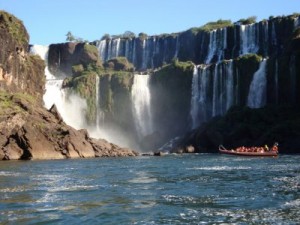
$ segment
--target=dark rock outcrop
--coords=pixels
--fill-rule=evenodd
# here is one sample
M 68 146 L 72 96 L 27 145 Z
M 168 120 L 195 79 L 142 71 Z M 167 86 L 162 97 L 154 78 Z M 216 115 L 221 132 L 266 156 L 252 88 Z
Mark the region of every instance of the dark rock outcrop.
M 38 103 L 30 100 L 27 95 L 19 95 L 19 96 L 1 93 L 1 101 L 6 102 L 6 106 L 1 108 L 0 127 L 0 159 L 8 160 L 17 159 L 53 159 L 76 158 L 82 158 L 120 156 L 136 156 L 137 153 L 129 149 L 125 149 L 101 139 L 90 138 L 86 130 L 77 130 L 67 125 L 62 120 L 54 105 L 49 111 L 39 106 Z
M 96 65 L 101 66 L 101 62 L 99 62 L 98 52 L 97 48 L 93 45 L 89 45 L 88 43 L 81 43 L 67 42 L 69 43 L 55 44 L 51 44 L 49 47 L 48 60 L 49 70 L 52 74 L 56 74 L 58 76 L 73 76 L 72 67 L 76 65 L 81 65 L 84 69 L 90 65 Z

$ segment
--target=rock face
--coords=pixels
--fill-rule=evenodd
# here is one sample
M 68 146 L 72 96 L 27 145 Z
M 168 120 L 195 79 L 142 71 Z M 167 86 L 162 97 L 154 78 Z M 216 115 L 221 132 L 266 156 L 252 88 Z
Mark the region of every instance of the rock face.
M 69 43 L 57 44 L 53 44 L 49 46 L 48 59 L 49 70 L 52 74 L 56 74 L 56 75 L 65 77 L 66 76 L 72 76 L 72 67 L 75 65 L 81 65 L 86 68 L 90 64 L 97 64 L 98 60 L 99 60 L 98 56 L 98 52 L 96 47 L 85 43 L 79 43 L 67 42 Z
M 115 156 L 136 156 L 137 153 L 128 149 L 121 148 L 104 140 L 90 138 L 86 130 L 77 130 L 67 125 L 62 120 L 54 105 L 49 111 L 41 107 L 27 95 L 14 95 L 1 92 L 1 102 L 6 102 L 2 106 L 0 117 L 0 159 L 6 160 L 19 159 L 53 159 L 76 158 L 106 157 Z
M 44 70 L 45 66 L 43 60 L 36 56 L 28 55 L 28 44 L 29 36 L 22 22 L 15 17 L 3 11 L 0 11 L 0 88 L 12 92 L 24 92 L 36 96 L 41 100 L 44 92 Z

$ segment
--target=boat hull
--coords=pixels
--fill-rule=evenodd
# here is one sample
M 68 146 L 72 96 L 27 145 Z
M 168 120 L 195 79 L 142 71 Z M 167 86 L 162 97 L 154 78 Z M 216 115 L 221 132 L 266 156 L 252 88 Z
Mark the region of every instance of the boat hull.
M 274 151 L 264 152 L 238 152 L 233 150 L 229 150 L 219 149 L 219 152 L 223 154 L 234 155 L 243 156 L 247 156 L 264 157 L 274 157 L 278 156 L 278 153 Z

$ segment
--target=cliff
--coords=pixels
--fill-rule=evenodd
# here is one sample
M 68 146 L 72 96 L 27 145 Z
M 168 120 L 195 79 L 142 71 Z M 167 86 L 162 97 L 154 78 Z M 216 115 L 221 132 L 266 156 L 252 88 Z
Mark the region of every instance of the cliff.
M 52 71 L 58 76 L 68 71 L 67 76 L 74 76 L 68 88 L 75 91 L 87 100 L 88 123 L 92 126 L 115 127 L 133 135 L 129 138 L 135 139 L 143 150 L 152 150 L 159 147 L 171 138 L 195 131 L 203 131 L 203 124 L 219 116 L 224 116 L 233 107 L 252 108 L 255 115 L 258 108 L 271 107 L 279 108 L 288 105 L 287 111 L 292 115 L 294 109 L 299 107 L 300 96 L 299 37 L 300 18 L 298 13 L 288 16 L 271 17 L 267 20 L 256 22 L 250 19 L 242 20 L 235 23 L 225 20 L 208 23 L 204 26 L 177 33 L 151 36 L 142 33 L 137 37 L 120 35 L 113 38 L 105 37 L 101 40 L 87 44 L 71 43 L 66 43 L 51 45 L 49 51 L 49 67 L 56 68 Z M 93 69 L 93 74 L 87 75 L 88 67 L 79 60 L 86 61 L 86 53 L 75 49 L 84 49 L 84 46 L 94 47 L 93 52 L 97 51 L 105 66 L 100 69 Z M 203 148 L 209 151 L 216 149 L 218 145 L 196 145 L 197 140 L 188 138 L 183 142 L 188 145 L 194 143 L 195 150 Z M 135 67 L 123 65 L 118 65 L 125 58 Z M 262 139 L 269 143 L 277 141 L 272 139 L 270 134 L 269 139 Z M 244 144 L 250 144 L 246 141 L 247 131 L 242 138 Z M 144 99 L 136 98 L 136 87 L 139 93 Z M 232 143 L 223 135 L 223 143 Z M 145 74 L 143 79 L 135 79 L 139 74 Z M 99 61 L 94 53 L 93 65 Z M 287 118 L 280 117 L 282 124 Z M 292 152 L 288 148 L 284 148 L 286 152 Z M 293 148 L 298 148 L 296 141 Z M 78 66 L 72 70 L 71 66 Z M 219 126 L 216 122 L 215 129 Z M 255 139 L 250 139 L 255 143 Z M 68 70 L 63 69 L 67 66 Z
M 49 111 L 43 107 L 42 97 L 44 93 L 45 83 L 45 63 L 39 56 L 35 56 L 28 53 L 28 44 L 29 36 L 22 22 L 8 13 L 0 11 L 0 118 L 0 160 L 23 159 L 53 159 L 99 157 L 124 156 L 136 156 L 137 153 L 129 149 L 125 149 L 101 139 L 90 138 L 86 130 L 77 130 L 65 124 L 62 118 L 54 105 Z M 98 57 L 94 61 L 93 54 L 89 55 L 90 51 L 83 48 L 79 50 L 86 54 L 87 61 L 81 58 L 80 62 L 86 66 L 90 65 L 90 61 L 97 66 Z
M 41 102 L 44 91 L 44 84 L 45 80 L 44 75 L 44 70 L 45 66 L 43 61 L 38 57 L 28 54 L 28 46 L 29 36 L 23 24 L 20 20 L 6 12 L 0 10 L 0 88 L 9 92 L 21 92 L 30 94 L 37 97 Z

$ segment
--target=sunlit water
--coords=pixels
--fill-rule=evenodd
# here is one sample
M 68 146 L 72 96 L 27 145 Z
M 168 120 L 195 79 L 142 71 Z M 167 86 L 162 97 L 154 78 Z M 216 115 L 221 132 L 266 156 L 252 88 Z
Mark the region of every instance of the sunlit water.
M 116 158 L 80 160 L 44 161 L 10 162 L 0 162 L 0 224 L 169 224 L 219 224 L 223 223 L 248 224 L 300 224 L 300 156 L 280 156 L 276 158 L 248 158 L 211 154 L 172 156 L 160 157 Z

